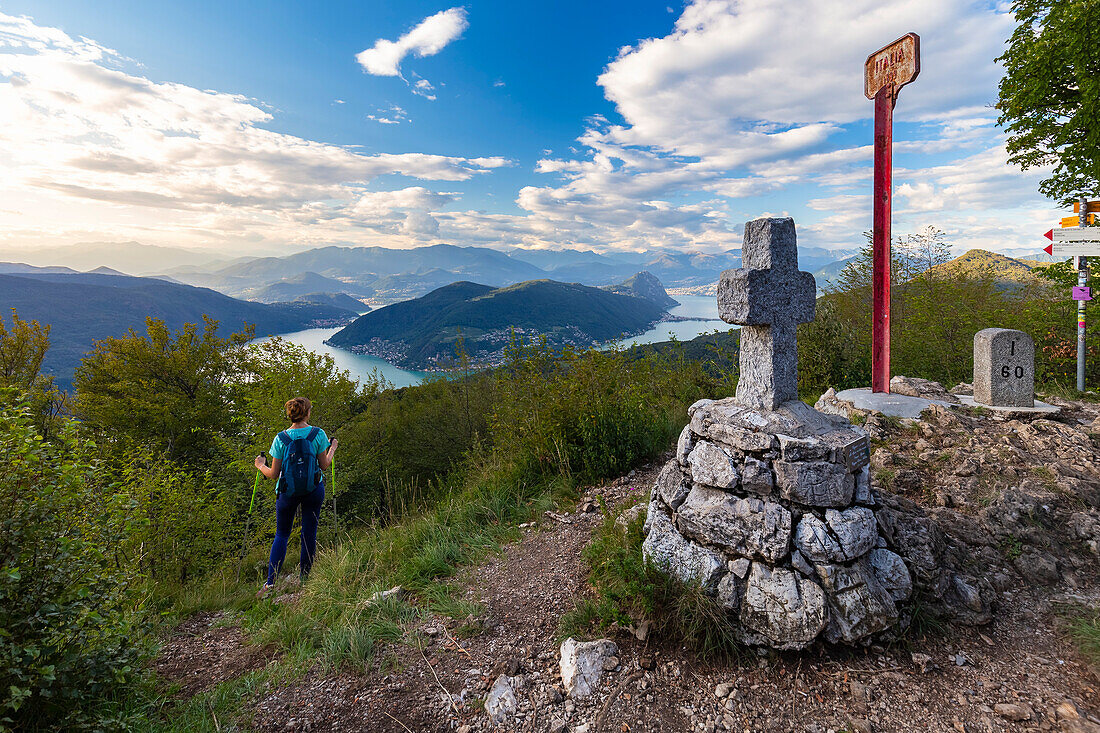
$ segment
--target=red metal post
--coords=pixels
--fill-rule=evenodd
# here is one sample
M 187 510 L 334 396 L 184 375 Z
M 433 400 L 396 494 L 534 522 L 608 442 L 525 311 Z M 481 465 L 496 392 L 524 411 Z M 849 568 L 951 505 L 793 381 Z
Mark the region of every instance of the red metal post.
M 896 100 L 894 84 L 887 84 L 875 95 L 874 140 L 873 235 L 872 391 L 886 393 L 890 392 L 890 317 L 892 150 L 892 112 Z

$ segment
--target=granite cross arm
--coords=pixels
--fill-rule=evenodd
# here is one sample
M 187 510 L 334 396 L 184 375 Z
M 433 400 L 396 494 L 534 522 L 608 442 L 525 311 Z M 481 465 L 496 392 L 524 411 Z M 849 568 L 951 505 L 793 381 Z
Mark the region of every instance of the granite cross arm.
M 797 398 L 797 356 L 796 329 L 798 324 L 815 320 L 816 284 L 812 274 L 798 270 L 795 226 L 792 218 L 762 218 L 746 223 L 742 249 L 742 268 L 726 270 L 722 273 L 718 289 L 718 304 L 721 318 L 727 322 L 741 325 L 739 366 L 740 373 L 736 394 L 737 401 L 746 406 L 761 409 L 774 409 L 784 402 Z

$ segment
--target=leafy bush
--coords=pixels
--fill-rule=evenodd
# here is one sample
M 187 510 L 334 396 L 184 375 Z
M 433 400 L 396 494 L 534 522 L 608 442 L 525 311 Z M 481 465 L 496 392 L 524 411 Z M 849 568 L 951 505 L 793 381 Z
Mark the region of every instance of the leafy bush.
M 668 445 L 683 419 L 685 407 L 700 396 L 719 397 L 732 393 L 733 381 L 709 374 L 700 362 L 681 362 L 672 357 L 655 356 L 633 360 L 619 350 L 579 352 L 567 349 L 557 355 L 542 344 L 514 344 L 499 380 L 499 397 L 489 424 L 494 447 L 539 474 L 574 475 L 586 481 L 617 475 L 640 460 L 654 456 Z
M 12 390 L 0 392 L 0 456 L 0 499 L 6 508 L 0 521 L 0 728 L 24 730 L 97 728 L 111 703 L 138 678 L 142 660 L 141 635 L 130 610 L 129 575 L 120 568 L 114 551 L 134 528 L 127 518 L 128 502 L 111 487 L 97 483 L 92 445 L 79 441 L 71 424 L 62 430 L 56 443 L 44 441 L 35 429 L 32 411 L 26 402 L 18 403 Z
M 237 521 L 237 497 L 243 491 L 236 486 L 223 484 L 210 474 L 193 473 L 162 457 L 136 448 L 126 456 L 118 469 L 120 493 L 131 500 L 131 517 L 140 520 L 132 526 L 124 545 L 128 557 L 149 577 L 156 580 L 181 583 L 206 574 L 240 549 L 242 528 Z

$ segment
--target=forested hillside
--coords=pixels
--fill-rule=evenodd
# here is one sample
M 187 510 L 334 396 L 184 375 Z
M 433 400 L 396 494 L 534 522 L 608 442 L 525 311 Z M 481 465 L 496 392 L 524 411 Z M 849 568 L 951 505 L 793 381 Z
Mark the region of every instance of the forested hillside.
M 569 345 L 582 347 L 642 331 L 661 318 L 665 309 L 650 300 L 571 283 L 537 280 L 497 289 L 469 282 L 459 282 L 436 290 L 421 298 L 385 307 L 364 315 L 329 339 L 329 343 L 339 347 L 382 356 L 403 366 L 422 367 L 437 366 L 455 359 L 459 345 L 473 360 L 488 361 L 499 360 L 515 333 L 528 338 L 546 337 L 549 345 L 556 348 Z
M 271 305 L 236 300 L 213 290 L 148 278 L 81 273 L 46 273 L 40 271 L 16 275 L 0 275 L 0 290 L 3 294 L 2 305 L 5 309 L 14 309 L 21 317 L 51 325 L 51 347 L 42 364 L 43 371 L 67 383 L 81 359 L 98 339 L 123 336 L 130 328 L 143 329 L 147 317 L 162 319 L 172 329 L 199 322 L 207 315 L 221 322 L 226 329 L 240 330 L 247 324 L 254 324 L 256 336 L 293 331 L 324 324 L 338 325 L 355 317 L 355 312 L 330 305 L 303 303 Z

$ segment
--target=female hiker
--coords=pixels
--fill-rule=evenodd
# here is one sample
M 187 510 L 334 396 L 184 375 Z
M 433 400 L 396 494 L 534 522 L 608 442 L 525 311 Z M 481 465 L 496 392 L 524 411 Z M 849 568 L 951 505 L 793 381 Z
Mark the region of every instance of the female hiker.
M 292 426 L 276 435 L 269 451 L 273 463 L 269 468 L 262 453 L 255 458 L 255 466 L 267 479 L 278 479 L 276 507 L 276 534 L 271 547 L 266 581 L 259 594 L 263 595 L 272 588 L 284 560 L 295 514 L 298 507 L 302 507 L 301 530 L 300 575 L 302 581 L 309 574 L 316 551 L 316 540 L 319 517 L 324 498 L 324 470 L 331 465 L 338 441 L 330 442 L 324 431 L 308 424 L 311 411 L 311 401 L 303 397 L 296 397 L 286 402 L 285 409 Z

